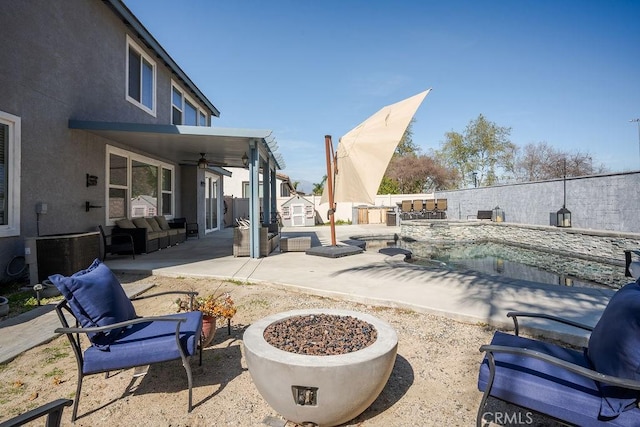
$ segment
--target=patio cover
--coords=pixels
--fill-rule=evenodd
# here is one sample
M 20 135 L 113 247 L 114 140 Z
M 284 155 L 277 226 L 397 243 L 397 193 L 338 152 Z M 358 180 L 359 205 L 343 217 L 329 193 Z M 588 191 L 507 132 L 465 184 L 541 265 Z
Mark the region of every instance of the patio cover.
M 275 180 L 275 170 L 284 168 L 285 164 L 281 154 L 277 152 L 277 145 L 270 130 L 262 130 L 155 124 L 85 121 L 70 119 L 68 125 L 70 129 L 79 129 L 142 151 L 175 163 L 183 164 L 187 161 L 197 161 L 200 157 L 200 153 L 204 153 L 209 162 L 221 167 L 236 167 L 245 168 L 242 158 L 245 153 L 249 160 L 250 190 L 250 214 L 252 218 L 260 218 L 260 205 L 258 193 L 259 177 L 258 171 L 262 165 L 267 165 L 266 169 L 270 170 Z M 250 246 L 250 257 L 259 258 L 259 233 L 260 221 L 251 221 Z M 265 206 L 270 205 L 265 197 Z
M 248 156 L 252 143 L 257 148 L 261 158 L 273 162 L 275 169 L 284 169 L 285 165 L 281 155 L 277 151 L 277 144 L 272 136 L 272 130 L 257 129 L 223 128 L 196 126 L 133 123 L 88 121 L 73 120 L 69 121 L 69 128 L 84 130 L 107 139 L 119 142 L 176 163 L 183 163 L 187 160 L 197 161 L 200 157 L 200 153 L 205 153 L 207 160 L 218 166 L 243 168 L 242 157 L 244 153 Z

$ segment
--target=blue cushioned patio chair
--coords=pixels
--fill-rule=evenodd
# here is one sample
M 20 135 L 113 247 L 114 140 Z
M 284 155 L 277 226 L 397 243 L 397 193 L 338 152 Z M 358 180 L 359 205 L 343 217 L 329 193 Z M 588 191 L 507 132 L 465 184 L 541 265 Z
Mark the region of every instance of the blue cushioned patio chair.
M 190 357 L 196 353 L 201 337 L 202 315 L 200 311 L 181 312 L 163 316 L 139 317 L 116 277 L 104 264 L 97 259 L 90 267 L 71 276 L 54 275 L 49 277 L 66 299 L 57 304 L 56 311 L 62 325 L 54 331 L 66 334 L 75 354 L 78 368 L 78 380 L 71 421 L 76 421 L 83 377 L 87 375 L 131 368 L 180 359 L 187 374 L 188 388 L 188 411 L 192 412 L 192 380 Z M 131 298 L 135 300 L 175 293 L 188 295 L 192 302 L 196 292 L 178 291 L 161 293 Z M 66 319 L 69 313 L 75 318 L 75 324 L 72 328 Z M 87 340 L 81 340 L 81 333 L 88 336 L 90 345 L 84 344 Z M 199 363 L 203 363 L 201 351 Z
M 490 344 L 481 346 L 479 351 L 487 353 L 480 367 L 478 389 L 484 392 L 478 412 L 477 425 L 481 426 L 486 414 L 485 405 L 489 396 L 529 409 L 565 423 L 582 426 L 640 426 L 640 410 L 637 405 L 640 394 L 640 283 L 627 284 L 613 295 L 595 327 L 545 314 L 511 312 L 506 315 L 514 320 L 515 335 L 496 331 Z M 558 345 L 519 336 L 518 317 L 536 317 L 558 322 L 591 332 L 587 349 L 576 350 Z

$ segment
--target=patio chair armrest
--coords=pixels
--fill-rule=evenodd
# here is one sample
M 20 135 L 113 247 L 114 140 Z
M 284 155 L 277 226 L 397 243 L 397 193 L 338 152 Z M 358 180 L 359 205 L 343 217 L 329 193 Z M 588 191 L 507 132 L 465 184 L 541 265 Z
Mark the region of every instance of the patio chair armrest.
M 576 364 L 574 364 L 547 354 L 525 348 L 495 345 L 482 345 L 479 351 L 485 353 L 489 356 L 490 366 L 493 365 L 492 372 L 495 372 L 495 366 L 494 353 L 505 353 L 535 358 L 599 382 L 608 384 L 628 389 L 636 390 L 640 390 L 640 381 L 617 377 L 603 374 Z
M 519 335 L 519 326 L 517 318 L 518 317 L 540 318 L 557 322 L 571 326 L 581 329 L 589 331 L 593 331 L 593 326 L 588 325 L 577 322 L 572 320 L 559 317 L 542 313 L 522 312 L 513 311 L 507 313 L 507 317 L 511 317 L 514 323 L 515 335 Z
M 39 418 L 43 416 L 48 415 L 46 423 L 47 426 L 59 426 L 64 407 L 73 405 L 73 401 L 68 399 L 58 399 L 48 403 L 6 421 L 0 423 L 0 427 L 17 427 Z
M 54 329 L 54 332 L 67 334 L 80 333 L 95 333 L 107 331 L 118 328 L 121 328 L 136 324 L 153 322 L 158 321 L 169 321 L 178 323 L 185 322 L 186 318 L 182 317 L 168 316 L 151 316 L 149 317 L 141 317 L 134 319 L 109 325 L 98 327 L 84 327 L 74 328 L 70 327 L 68 328 L 62 327 Z

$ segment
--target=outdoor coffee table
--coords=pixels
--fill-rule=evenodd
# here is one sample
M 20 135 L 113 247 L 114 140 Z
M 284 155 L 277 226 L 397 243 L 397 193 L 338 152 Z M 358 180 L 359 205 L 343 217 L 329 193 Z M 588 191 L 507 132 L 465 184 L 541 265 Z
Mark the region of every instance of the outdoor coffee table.
M 307 236 L 301 236 L 299 237 L 283 237 L 280 241 L 280 246 L 281 252 L 303 252 L 311 248 L 311 237 Z

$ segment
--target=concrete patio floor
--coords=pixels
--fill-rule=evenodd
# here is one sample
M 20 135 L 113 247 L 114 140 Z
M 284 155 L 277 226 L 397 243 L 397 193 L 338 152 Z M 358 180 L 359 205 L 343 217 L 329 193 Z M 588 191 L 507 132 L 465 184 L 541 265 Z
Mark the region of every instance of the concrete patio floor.
M 232 256 L 233 229 L 229 228 L 154 253 L 138 255 L 134 260 L 129 256 L 109 257 L 106 263 L 113 271 L 174 277 L 206 277 L 254 283 L 262 283 L 324 296 L 371 304 L 410 309 L 415 311 L 436 314 L 463 321 L 512 328 L 512 324 L 505 314 L 513 310 L 555 314 L 583 323 L 595 325 L 613 292 L 609 290 L 565 287 L 528 282 L 479 274 L 470 275 L 446 270 L 437 270 L 404 262 L 404 255 L 387 256 L 374 251 L 338 258 L 329 258 L 307 255 L 303 252 L 280 253 L 278 248 L 270 256 L 257 259 Z M 29 348 L 51 339 L 59 322 L 50 308 L 48 313 L 24 321 L 10 319 L 0 323 L 0 363 L 10 359 Z M 543 319 L 524 323 L 532 332 L 582 345 L 586 335 L 567 326 L 553 324 Z M 399 232 L 399 228 L 380 225 L 336 226 L 337 241 L 343 241 L 357 236 L 392 235 Z M 311 236 L 312 245 L 330 245 L 330 228 L 326 226 L 311 227 L 286 227 L 282 229 L 282 237 Z M 140 290 L 128 290 L 133 294 Z

